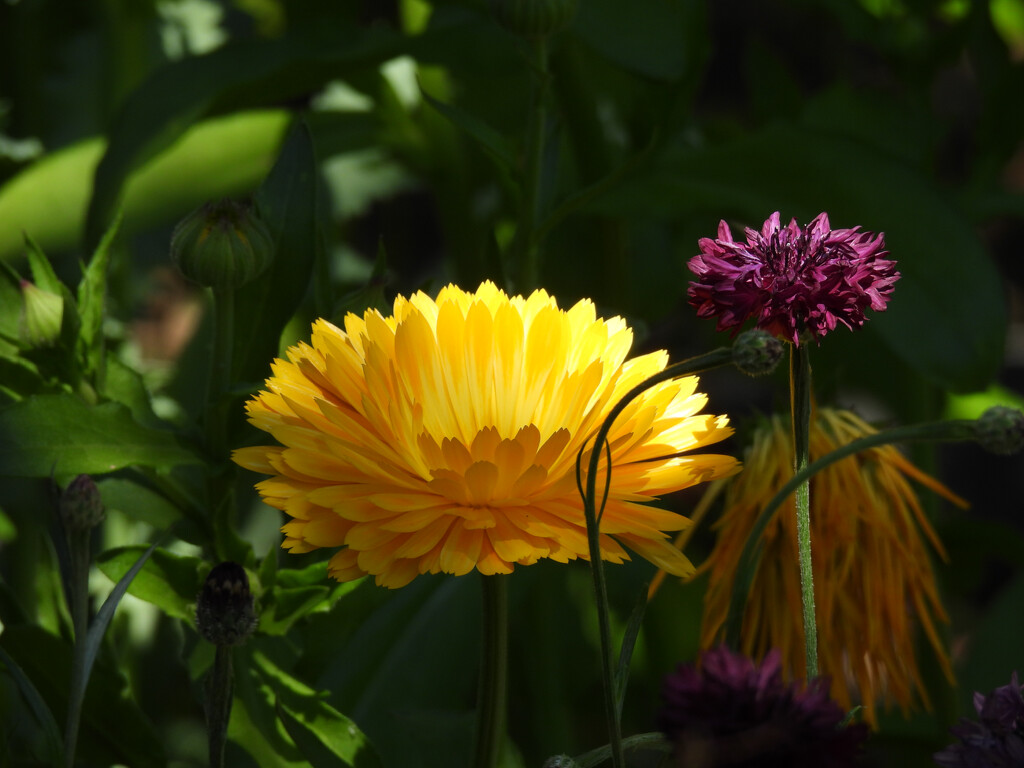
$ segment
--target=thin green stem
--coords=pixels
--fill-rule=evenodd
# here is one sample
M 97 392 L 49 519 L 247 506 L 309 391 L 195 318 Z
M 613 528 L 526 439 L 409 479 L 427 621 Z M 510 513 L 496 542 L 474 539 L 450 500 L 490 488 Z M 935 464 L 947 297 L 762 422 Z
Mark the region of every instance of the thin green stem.
M 805 640 L 806 679 L 810 680 L 818 675 L 817 633 L 810 528 L 810 482 L 809 477 L 796 488 L 796 518 L 804 632 Z M 809 442 L 811 411 L 811 373 L 808 344 L 799 345 L 793 344 L 790 350 L 791 411 L 794 449 L 794 474 L 801 472 L 809 464 Z
M 222 768 L 224 764 L 224 751 L 232 702 L 233 688 L 232 650 L 230 646 L 218 645 L 212 671 L 207 684 L 206 718 L 207 724 L 210 768 Z
M 79 681 L 85 673 L 87 647 L 86 642 L 88 627 L 88 584 L 90 565 L 90 546 L 91 530 L 68 530 L 67 537 L 71 572 L 69 582 L 69 604 L 74 634 L 74 641 L 72 663 L 72 681 Z M 74 765 L 75 756 L 82 709 L 82 696 L 70 696 L 65 728 L 64 745 L 65 765 L 69 768 Z
M 482 577 L 483 603 L 483 646 L 478 703 L 477 736 L 473 768 L 496 768 L 505 728 L 507 697 L 508 635 L 508 577 L 502 574 Z
M 219 460 L 224 456 L 226 449 L 226 424 L 225 399 L 232 382 L 235 300 L 234 290 L 229 288 L 213 290 L 214 328 L 214 343 L 212 363 L 206 398 L 205 423 L 208 450 L 215 460 Z
M 833 464 L 863 451 L 889 444 L 918 441 L 931 442 L 972 441 L 976 439 L 975 420 L 950 420 L 898 427 L 871 434 L 853 441 L 812 462 L 800 471 L 775 494 L 760 513 L 748 536 L 739 560 L 740 565 L 734 583 L 726 625 L 725 637 L 728 644 L 738 648 L 744 613 L 753 579 L 763 547 L 762 541 L 764 532 L 782 503 L 802 484 L 815 474 Z
M 623 744 L 616 697 L 615 659 L 611 638 L 610 615 L 600 544 L 599 523 L 604 506 L 603 500 L 599 511 L 596 506 L 597 492 L 596 486 L 600 456 L 605 452 L 608 434 L 615 420 L 630 403 L 643 392 L 659 383 L 679 376 L 688 375 L 727 365 L 732 362 L 732 349 L 720 348 L 704 355 L 672 365 L 630 389 L 611 410 L 598 430 L 591 454 L 586 479 L 586 489 L 582 491 L 588 539 L 591 572 L 597 608 L 601 649 L 601 662 L 610 753 L 614 768 L 624 768 Z M 609 453 L 605 498 L 610 484 L 611 461 Z M 580 475 L 581 452 L 577 459 L 577 483 L 582 485 Z
M 549 58 L 548 41 L 544 35 L 529 40 L 532 57 L 530 62 L 534 70 L 534 85 L 532 102 L 526 134 L 524 171 L 522 181 L 522 193 L 518 224 L 511 248 L 513 260 L 511 274 L 519 276 L 519 282 L 515 290 L 527 293 L 537 286 L 539 275 L 540 248 L 536 230 L 537 224 L 545 140 L 546 122 L 546 105 L 549 86 Z

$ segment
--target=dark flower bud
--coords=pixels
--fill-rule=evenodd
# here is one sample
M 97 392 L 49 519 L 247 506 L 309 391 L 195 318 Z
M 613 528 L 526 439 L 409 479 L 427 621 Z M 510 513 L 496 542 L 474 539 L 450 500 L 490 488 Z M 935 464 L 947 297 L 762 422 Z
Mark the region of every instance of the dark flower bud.
M 59 501 L 59 513 L 65 529 L 69 531 L 89 531 L 101 523 L 105 517 L 105 508 L 98 489 L 91 477 L 85 474 L 79 474 L 61 493 Z
M 171 259 L 186 277 L 203 286 L 225 289 L 238 287 L 258 276 L 269 266 L 273 257 L 273 240 L 267 227 L 253 208 L 245 204 L 226 199 L 215 203 L 206 203 L 183 219 L 175 228 L 171 243 Z
M 60 336 L 63 315 L 64 301 L 62 296 L 40 288 L 26 280 L 21 280 L 22 303 L 19 319 L 19 338 L 23 345 L 33 348 L 50 347 L 57 343 Z
M 499 23 L 513 33 L 523 37 L 542 37 L 557 31 L 567 25 L 575 15 L 577 2 L 573 0 L 491 0 L 492 12 Z
M 197 599 L 196 621 L 199 632 L 208 641 L 219 646 L 234 646 L 243 644 L 255 630 L 258 624 L 247 574 L 243 567 L 233 562 L 222 562 L 211 570 Z
M 543 768 L 578 768 L 578 763 L 569 756 L 563 754 L 550 757 L 544 763 Z
M 993 406 L 984 412 L 975 423 L 975 438 L 986 450 L 999 455 L 1010 455 L 1019 451 L 1024 445 L 1024 415 L 1017 409 L 1004 406 Z
M 771 334 L 760 330 L 754 329 L 742 333 L 737 339 L 733 346 L 733 361 L 738 370 L 750 376 L 759 376 L 773 372 L 784 352 L 783 342 Z

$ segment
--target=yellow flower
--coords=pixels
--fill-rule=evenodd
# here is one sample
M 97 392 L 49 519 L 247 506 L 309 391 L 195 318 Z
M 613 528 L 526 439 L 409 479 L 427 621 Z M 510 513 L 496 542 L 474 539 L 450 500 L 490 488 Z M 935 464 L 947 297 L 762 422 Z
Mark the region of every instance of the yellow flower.
M 821 471 L 811 479 L 811 537 L 821 674 L 833 678 L 832 696 L 847 710 L 858 698 L 870 723 L 877 726 L 876 703 L 898 703 L 906 714 L 918 697 L 929 707 L 915 657 L 915 626 L 922 628 L 947 678 L 952 681 L 952 669 L 935 623 L 948 621 L 939 597 L 924 537 L 944 560 L 946 555 L 907 478 L 913 479 L 962 507 L 966 503 L 934 479 L 917 469 L 892 445 L 857 453 Z M 701 646 L 712 647 L 720 640 L 741 551 L 756 517 L 775 493 L 792 477 L 793 446 L 788 419 L 776 417 L 755 435 L 743 474 L 726 488 L 725 512 L 716 524 L 718 543 L 701 571 L 710 571 L 702 628 Z M 792 494 L 777 512 L 763 534 L 764 549 L 745 609 L 740 651 L 760 659 L 774 646 L 782 652 L 784 673 L 790 678 L 804 674 L 804 648 L 794 503 Z M 852 412 L 819 408 L 811 419 L 810 456 L 812 461 L 875 430 Z
M 243 467 L 274 476 L 256 485 L 265 501 L 294 518 L 283 527 L 285 548 L 298 553 L 321 547 L 341 547 L 330 560 L 330 575 L 343 582 L 371 574 L 381 586 L 400 587 L 425 572 L 503 574 L 546 557 L 561 562 L 588 556 L 585 522 L 575 476 L 576 455 L 593 437 L 608 412 L 629 389 L 667 366 L 667 354 L 661 351 L 626 360 L 633 336 L 622 318 L 600 319 L 587 299 L 564 311 L 545 291 L 510 298 L 488 281 L 471 294 L 449 284 L 434 300 L 422 293 L 396 299 L 392 317 L 373 311 L 346 317 L 343 330 L 322 319 L 313 324 L 312 343 L 289 348 L 287 360 L 276 360 L 266 389 L 247 403 L 249 421 L 283 445 L 240 448 L 233 457 Z M 679 454 L 722 440 L 732 433 L 724 416 L 699 415 L 706 402 L 692 376 L 657 385 L 633 402 L 617 420 L 609 436 L 614 470 L 601 527 L 602 558 L 617 563 L 629 558 L 621 544 L 669 572 L 685 576 L 693 568 L 662 532 L 685 529 L 690 520 L 675 513 L 641 504 L 662 494 L 733 473 L 738 465 L 732 456 Z

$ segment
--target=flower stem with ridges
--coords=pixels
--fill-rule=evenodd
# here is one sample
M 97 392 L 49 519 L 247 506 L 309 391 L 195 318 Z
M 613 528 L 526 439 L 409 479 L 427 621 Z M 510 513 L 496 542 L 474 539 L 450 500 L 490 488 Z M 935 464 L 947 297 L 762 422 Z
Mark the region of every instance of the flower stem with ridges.
M 224 645 L 217 645 L 213 669 L 207 683 L 206 713 L 210 768 L 221 768 L 224 764 L 224 753 L 233 694 L 232 667 L 232 647 Z
M 508 576 L 492 575 L 482 577 L 483 605 L 483 648 L 478 703 L 477 736 L 473 768 L 496 768 L 505 727 L 507 692 L 508 638 Z
M 74 641 L 72 663 L 72 680 L 77 681 L 85 674 L 86 658 L 86 640 L 88 628 L 88 582 L 91 556 L 90 547 L 91 531 L 70 530 L 66 533 L 71 566 L 69 603 L 74 633 Z M 75 756 L 82 709 L 82 696 L 71 696 L 65 724 L 64 746 L 65 765 L 69 768 L 74 765 Z
M 796 487 L 796 517 L 806 663 L 806 679 L 810 680 L 818 676 L 817 637 L 810 529 L 810 482 L 809 478 Z M 794 474 L 801 472 L 809 464 L 809 442 L 811 411 L 811 372 L 808 346 L 793 344 L 790 351 L 791 410 L 794 448 Z
M 605 706 L 611 758 L 614 768 L 625 768 L 623 746 L 615 694 L 616 688 L 614 675 L 615 661 L 611 639 L 610 616 L 599 534 L 599 524 L 601 513 L 596 506 L 598 465 L 611 428 L 619 414 L 640 394 L 659 383 L 679 376 L 690 375 L 732 363 L 733 357 L 731 348 L 719 348 L 707 354 L 675 364 L 652 376 L 629 390 L 610 411 L 598 431 L 593 445 L 586 477 L 586 489 L 582 489 L 592 577 L 597 608 L 601 649 L 602 680 L 605 693 Z M 578 458 L 577 475 L 578 479 L 582 452 Z

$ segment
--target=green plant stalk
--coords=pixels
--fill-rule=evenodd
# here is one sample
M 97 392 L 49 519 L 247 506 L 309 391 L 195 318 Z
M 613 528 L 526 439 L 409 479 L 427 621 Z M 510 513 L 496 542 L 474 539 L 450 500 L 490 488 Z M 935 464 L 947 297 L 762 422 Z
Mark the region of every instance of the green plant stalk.
M 537 287 L 539 276 L 540 247 L 536 232 L 546 128 L 546 106 L 549 83 L 549 58 L 548 41 L 544 35 L 530 40 L 532 57 L 531 64 L 534 70 L 535 84 L 526 137 L 525 162 L 519 218 L 511 249 L 513 260 L 510 273 L 519 277 L 515 290 L 526 293 Z
M 508 637 L 508 577 L 503 575 L 492 575 L 482 577 L 483 603 L 483 652 L 481 662 L 481 673 L 478 697 L 478 713 L 474 768 L 496 768 L 505 727 L 507 699 Z
M 580 462 L 582 451 L 577 460 L 577 482 L 584 500 L 584 513 L 587 529 L 591 572 L 598 616 L 601 651 L 602 678 L 605 697 L 605 707 L 611 757 L 614 768 L 624 768 L 623 744 L 617 704 L 614 655 L 611 639 L 610 616 L 599 536 L 599 525 L 604 503 L 599 512 L 595 503 L 597 491 L 596 486 L 599 459 L 614 421 L 635 398 L 658 383 L 680 376 L 693 374 L 730 364 L 733 358 L 731 348 L 719 348 L 707 354 L 672 365 L 629 390 L 611 410 L 597 432 L 587 472 L 585 491 L 580 481 Z M 608 481 L 605 488 L 605 495 L 610 487 L 611 460 L 608 456 Z
M 230 646 L 218 645 L 211 675 L 207 684 L 206 718 L 207 722 L 209 755 L 209 768 L 222 768 L 224 764 L 224 749 L 226 741 L 232 701 L 233 690 L 232 650 Z
M 732 647 L 738 647 L 742 627 L 744 611 L 754 575 L 763 546 L 762 539 L 765 529 L 782 503 L 803 483 L 832 464 L 871 448 L 897 443 L 914 441 L 937 442 L 972 441 L 976 439 L 973 420 L 949 420 L 897 427 L 859 438 L 810 463 L 781 488 L 766 505 L 759 515 L 752 528 L 740 557 L 740 565 L 734 582 L 725 629 L 725 640 Z
M 88 628 L 88 584 L 91 554 L 90 549 L 91 531 L 69 530 L 67 536 L 71 570 L 68 599 L 74 634 L 72 665 L 72 681 L 79 680 L 85 673 L 87 645 L 86 640 Z M 73 768 L 82 711 L 82 697 L 71 696 L 69 701 L 64 736 L 64 749 L 65 767 Z
M 208 472 L 208 508 L 212 514 L 214 550 L 219 560 L 238 559 L 231 551 L 230 525 L 234 504 L 232 489 L 232 475 L 227 456 L 228 393 L 232 383 L 233 363 L 235 298 L 234 288 L 213 289 L 214 325 L 214 347 L 205 408 L 205 429 L 208 452 L 212 467 Z
M 805 648 L 806 679 L 810 680 L 818 675 L 817 633 L 810 528 L 810 478 L 799 484 L 796 490 L 796 519 Z M 794 475 L 804 470 L 809 462 L 809 443 L 811 408 L 811 373 L 808 344 L 790 346 L 791 413 L 794 449 Z

